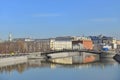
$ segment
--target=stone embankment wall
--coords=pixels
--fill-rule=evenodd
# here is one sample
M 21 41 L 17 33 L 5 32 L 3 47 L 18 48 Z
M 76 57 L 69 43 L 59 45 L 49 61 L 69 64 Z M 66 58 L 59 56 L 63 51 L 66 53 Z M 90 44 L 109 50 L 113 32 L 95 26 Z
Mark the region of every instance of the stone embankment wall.
M 12 65 L 18 64 L 22 63 L 27 62 L 27 56 L 12 56 L 14 57 L 1 58 L 0 59 L 0 67 L 2 67 Z

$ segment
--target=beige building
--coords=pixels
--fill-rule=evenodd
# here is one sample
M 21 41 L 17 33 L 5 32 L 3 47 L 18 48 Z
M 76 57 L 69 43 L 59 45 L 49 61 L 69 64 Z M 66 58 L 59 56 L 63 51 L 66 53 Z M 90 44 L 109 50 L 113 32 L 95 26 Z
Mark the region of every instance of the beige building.
M 85 40 L 92 40 L 88 37 L 83 37 L 71 36 L 73 37 L 69 36 L 65 36 L 67 37 L 58 37 L 51 39 L 50 40 L 50 46 L 51 50 L 61 50 L 65 49 L 69 50 L 73 49 L 73 46 L 72 41 Z
M 65 40 L 61 41 L 60 41 L 52 39 L 51 41 L 50 39 L 50 46 L 51 50 L 57 50 L 70 49 L 68 50 L 72 49 L 72 41 L 63 41 Z

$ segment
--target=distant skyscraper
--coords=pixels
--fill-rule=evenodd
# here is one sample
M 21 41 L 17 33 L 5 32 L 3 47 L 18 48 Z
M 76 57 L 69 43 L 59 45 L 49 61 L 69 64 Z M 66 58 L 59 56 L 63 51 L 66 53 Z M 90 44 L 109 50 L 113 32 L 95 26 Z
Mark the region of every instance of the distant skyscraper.
M 8 39 L 10 41 L 12 41 L 12 34 L 10 32 Z

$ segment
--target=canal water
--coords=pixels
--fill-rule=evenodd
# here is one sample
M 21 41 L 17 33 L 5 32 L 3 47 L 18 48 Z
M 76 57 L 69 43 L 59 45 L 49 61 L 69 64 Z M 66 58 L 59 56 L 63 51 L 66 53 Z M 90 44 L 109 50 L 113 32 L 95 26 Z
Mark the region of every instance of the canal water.
M 9 66 L 1 67 L 0 70 L 0 80 L 120 80 L 120 64 L 115 61 L 112 59 L 105 59 L 95 62 L 91 63 L 79 64 L 58 64 L 47 62 L 39 59 L 35 59 L 33 60 L 28 60 L 27 62 L 19 64 Z

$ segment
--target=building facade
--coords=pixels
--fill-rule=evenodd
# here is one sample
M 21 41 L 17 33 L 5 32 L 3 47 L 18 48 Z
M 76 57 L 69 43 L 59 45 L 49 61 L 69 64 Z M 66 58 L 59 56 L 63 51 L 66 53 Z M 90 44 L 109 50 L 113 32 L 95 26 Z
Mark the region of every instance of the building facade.
M 68 36 L 64 37 L 57 37 L 53 39 L 50 40 L 50 48 L 53 50 L 62 50 L 67 49 L 65 50 L 70 50 L 75 49 L 73 50 L 78 49 L 80 49 L 78 50 L 83 49 L 91 49 L 89 50 L 93 49 L 93 44 L 90 38 L 88 37 L 83 37 L 71 36 Z
M 91 40 L 79 40 L 77 41 L 72 41 L 73 50 L 74 49 L 78 49 L 79 50 L 83 49 L 92 50 L 93 48 L 93 44 Z
M 98 36 L 90 36 L 90 37 L 93 42 L 95 51 L 96 50 L 103 50 L 101 49 L 105 46 L 111 46 L 111 49 L 114 50 L 117 48 L 116 41 L 116 39 L 112 37 L 109 37 L 100 35 Z
M 53 39 L 50 39 L 50 46 L 51 50 L 71 50 L 72 48 L 72 39 L 74 38 L 70 37 L 57 37 Z

